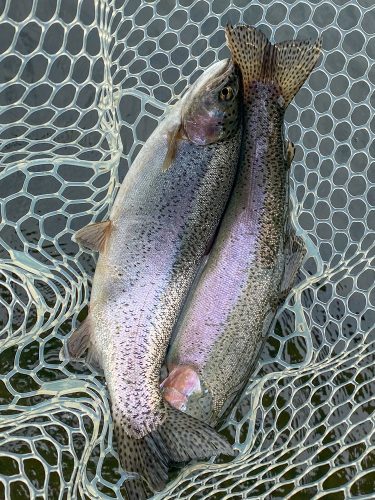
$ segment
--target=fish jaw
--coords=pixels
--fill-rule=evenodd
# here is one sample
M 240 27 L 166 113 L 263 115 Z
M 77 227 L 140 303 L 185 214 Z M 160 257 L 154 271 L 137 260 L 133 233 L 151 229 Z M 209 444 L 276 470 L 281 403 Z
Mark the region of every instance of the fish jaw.
M 200 380 L 198 373 L 191 365 L 178 365 L 173 367 L 167 378 L 163 382 L 161 385 L 164 399 L 173 407 L 181 411 L 185 411 L 189 397 L 193 394 L 199 394 L 202 392 Z

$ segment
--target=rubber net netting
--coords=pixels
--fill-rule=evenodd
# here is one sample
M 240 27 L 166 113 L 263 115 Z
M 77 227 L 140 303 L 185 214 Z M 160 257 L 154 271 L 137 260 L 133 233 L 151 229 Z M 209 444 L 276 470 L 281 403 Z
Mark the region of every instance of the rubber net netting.
M 375 497 L 374 367 L 375 279 L 375 178 L 374 149 L 375 17 L 372 0 L 298 1 L 199 0 L 161 1 L 121 0 L 1 0 L 0 5 L 0 147 L 1 265 L 0 330 L 0 499 L 124 498 L 125 473 L 119 468 L 113 440 L 109 403 L 104 380 L 83 363 L 70 363 L 60 352 L 69 334 L 86 315 L 95 257 L 72 242 L 74 232 L 88 223 L 105 218 L 128 167 L 168 107 L 206 66 L 228 55 L 222 26 L 240 21 L 259 26 L 274 40 L 324 35 L 322 61 L 286 112 L 288 137 L 298 145 L 291 172 L 294 221 L 309 248 L 297 285 L 280 312 L 248 387 L 223 430 L 241 453 L 229 463 L 212 462 L 187 466 L 158 498 L 226 498 L 289 499 Z

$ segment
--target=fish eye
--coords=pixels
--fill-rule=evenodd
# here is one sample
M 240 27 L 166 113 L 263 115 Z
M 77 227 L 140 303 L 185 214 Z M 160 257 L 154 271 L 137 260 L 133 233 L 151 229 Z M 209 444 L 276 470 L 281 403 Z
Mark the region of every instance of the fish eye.
M 227 101 L 231 100 L 234 96 L 234 92 L 231 86 L 226 86 L 222 88 L 219 94 L 219 99 L 222 101 Z

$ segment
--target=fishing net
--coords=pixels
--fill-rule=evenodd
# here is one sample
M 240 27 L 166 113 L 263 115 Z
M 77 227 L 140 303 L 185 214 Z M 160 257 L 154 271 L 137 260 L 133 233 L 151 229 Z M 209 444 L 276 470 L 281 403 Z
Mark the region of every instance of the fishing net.
M 298 145 L 291 173 L 294 222 L 309 249 L 297 284 L 277 318 L 248 387 L 222 430 L 240 452 L 233 461 L 193 464 L 184 469 L 157 498 L 204 498 L 311 499 L 373 498 L 375 493 L 374 367 L 375 279 L 375 172 L 374 153 L 375 15 L 372 0 L 297 1 L 245 0 L 150 0 L 0 0 L 0 155 L 1 258 L 0 279 L 0 499 L 124 498 L 125 473 L 118 466 L 105 381 L 83 363 L 72 363 L 60 353 L 70 332 L 85 317 L 96 256 L 80 249 L 71 239 L 75 231 L 90 222 L 105 219 L 126 171 L 164 112 L 206 67 L 227 55 L 222 26 L 240 21 L 259 26 L 273 40 L 324 35 L 322 61 L 287 111 L 288 137 Z

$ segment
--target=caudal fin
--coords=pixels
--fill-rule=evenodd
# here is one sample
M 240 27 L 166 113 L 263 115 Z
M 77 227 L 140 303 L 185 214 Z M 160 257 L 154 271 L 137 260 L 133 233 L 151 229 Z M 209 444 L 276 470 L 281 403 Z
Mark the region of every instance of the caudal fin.
M 210 426 L 192 417 L 173 408 L 168 405 L 166 419 L 156 430 L 142 438 L 138 439 L 126 435 L 119 421 L 115 422 L 115 429 L 118 441 L 118 450 L 121 463 L 125 470 L 139 474 L 153 491 L 159 491 L 164 488 L 168 480 L 168 473 L 170 464 L 189 461 L 193 459 L 204 459 L 221 454 L 233 455 L 233 451 L 230 445 Z M 147 492 L 145 486 L 140 479 L 131 479 L 125 483 L 130 500 L 138 500 L 147 498 Z
M 245 91 L 253 81 L 274 83 L 285 100 L 285 108 L 290 103 L 313 69 L 319 56 L 321 48 L 321 38 L 314 41 L 304 40 L 305 41 L 293 40 L 272 45 L 264 34 L 256 28 L 241 24 L 236 26 L 227 26 L 226 31 L 227 42 L 232 54 L 234 61 L 240 68 L 243 78 Z

